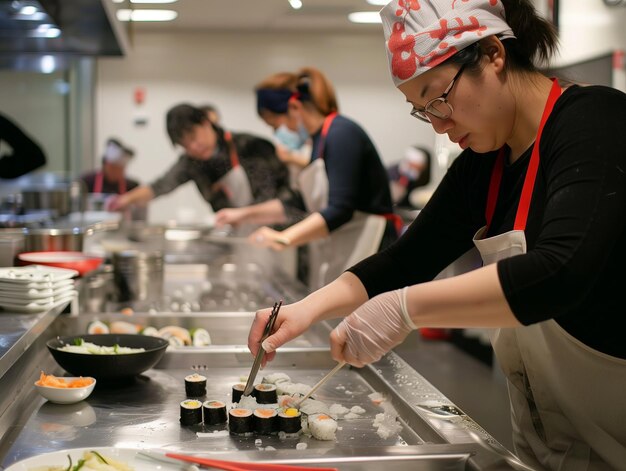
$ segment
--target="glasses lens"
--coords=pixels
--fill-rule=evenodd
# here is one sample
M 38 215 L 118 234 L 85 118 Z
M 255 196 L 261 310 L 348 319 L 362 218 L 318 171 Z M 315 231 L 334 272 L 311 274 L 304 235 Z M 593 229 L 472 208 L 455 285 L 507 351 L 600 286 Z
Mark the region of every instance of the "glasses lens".
M 437 99 L 429 103 L 426 111 L 432 115 L 440 119 L 446 119 L 451 116 L 452 112 L 451 106 L 443 99 Z
M 430 119 L 424 110 L 420 110 L 414 107 L 413 107 L 410 113 L 412 116 L 423 121 L 430 122 Z

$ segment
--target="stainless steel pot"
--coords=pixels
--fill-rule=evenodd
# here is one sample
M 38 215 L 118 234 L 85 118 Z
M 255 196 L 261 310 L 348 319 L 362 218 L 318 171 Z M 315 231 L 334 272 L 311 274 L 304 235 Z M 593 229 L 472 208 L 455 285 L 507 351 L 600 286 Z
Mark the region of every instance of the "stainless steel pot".
M 21 229 L 0 229 L 0 267 L 10 267 L 15 265 L 15 257 L 23 251 L 24 241 L 24 235 Z
M 86 209 L 87 190 L 83 182 L 62 180 L 57 177 L 51 177 L 46 180 L 45 176 L 38 179 L 28 180 L 22 183 L 22 205 L 25 211 L 42 210 L 48 210 L 54 212 L 54 217 L 62 217 L 74 212 L 80 212 Z
M 118 302 L 135 301 L 149 301 L 156 302 L 160 301 L 163 291 L 164 269 L 164 257 L 162 252 L 145 252 L 134 250 L 128 250 L 113 253 L 113 272 Z
M 84 237 L 89 232 L 77 227 L 71 228 L 48 228 L 24 229 L 24 252 L 55 251 L 76 251 L 81 252 L 83 249 Z

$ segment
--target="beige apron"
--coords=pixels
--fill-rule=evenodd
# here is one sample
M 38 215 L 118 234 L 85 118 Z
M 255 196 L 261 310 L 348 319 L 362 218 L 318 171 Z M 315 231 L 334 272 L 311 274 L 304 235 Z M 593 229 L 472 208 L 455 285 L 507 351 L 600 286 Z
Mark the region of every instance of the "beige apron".
M 316 290 L 327 284 L 335 279 L 348 268 L 359 261 L 377 252 L 383 237 L 387 224 L 384 216 L 363 213 L 355 211 L 351 220 L 332 232 L 329 236 L 321 240 L 313 241 L 308 244 L 309 254 L 309 288 Z M 323 151 L 326 136 L 336 113 L 326 116 L 322 130 L 318 157 L 300 172 L 298 176 L 298 186 L 303 198 L 307 211 L 311 213 L 322 211 L 328 204 L 329 184 L 323 157 Z
M 571 336 L 552 319 L 521 328 L 496 330 L 491 339 L 497 359 L 508 380 L 515 451 L 522 461 L 540 470 L 577 471 L 626 470 L 626 360 L 613 357 L 594 350 Z M 526 177 L 513 231 L 483 239 L 487 226 L 479 230 L 474 237 L 475 248 L 463 256 L 466 267 L 472 265 L 471 259 L 473 254 L 475 265 L 479 257 L 485 265 L 510 257 L 526 253 L 526 241 L 524 231 L 539 159 L 539 144 L 543 125 L 560 93 L 560 88 L 555 81 L 537 136 Z M 504 156 L 502 151 L 493 170 L 486 213 L 488 225 L 493 214 L 500 182 L 497 173 L 502 171 Z
M 225 132 L 224 136 L 229 149 L 231 164 L 231 169 L 212 186 L 214 191 L 220 190 L 224 192 L 228 199 L 231 207 L 242 207 L 247 206 L 253 203 L 253 195 L 248 177 L 242 166 L 240 165 L 236 149 L 229 132 Z

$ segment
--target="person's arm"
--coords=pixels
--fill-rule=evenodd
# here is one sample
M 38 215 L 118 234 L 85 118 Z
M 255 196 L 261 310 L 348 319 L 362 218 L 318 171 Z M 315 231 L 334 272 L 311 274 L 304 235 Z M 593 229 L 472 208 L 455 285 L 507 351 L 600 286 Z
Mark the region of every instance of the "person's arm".
M 114 196 L 107 204 L 107 209 L 111 211 L 121 211 L 126 209 L 131 206 L 143 206 L 156 197 L 151 187 L 146 185 L 141 185 L 126 193 Z
M 8 143 L 12 149 L 12 153 L 4 156 L 0 159 L 0 178 L 5 178 L 10 179 L 19 177 L 46 164 L 46 157 L 41 147 L 37 144 L 17 126 L 9 120 L 0 115 L 0 139 Z
M 367 294 L 359 279 L 351 273 L 345 273 L 331 283 L 293 304 L 283 306 L 280 310 L 274 326 L 274 332 L 262 343 L 267 353 L 265 361 L 273 360 L 275 350 L 304 332 L 313 324 L 322 320 L 345 316 L 353 311 L 367 300 Z M 272 309 L 265 309 L 257 312 L 249 333 L 248 346 L 254 356 L 258 350 L 265 326 Z
M 269 224 L 280 223 L 285 220 L 285 212 L 281 201 L 277 199 L 273 199 L 262 203 L 238 208 L 227 208 L 219 210 L 216 214 L 215 223 L 217 227 L 221 227 L 225 225 L 236 225 L 245 223 L 254 224 Z
M 259 246 L 268 247 L 278 251 L 283 250 L 288 247 L 297 247 L 305 244 L 311 241 L 320 239 L 325 237 L 329 234 L 326 223 L 321 214 L 316 212 L 306 217 L 306 218 L 282 231 L 278 231 L 267 227 L 262 227 L 250 235 L 248 239 L 252 244 Z
M 496 265 L 492 264 L 465 274 L 450 278 L 420 284 L 384 293 L 373 298 L 364 304 L 343 320 L 330 334 L 332 356 L 337 361 L 345 361 L 352 365 L 359 367 L 378 360 L 390 350 L 401 343 L 412 330 L 422 326 L 445 328 L 479 328 L 518 327 L 522 325 L 513 314 L 505 297 L 499 279 Z

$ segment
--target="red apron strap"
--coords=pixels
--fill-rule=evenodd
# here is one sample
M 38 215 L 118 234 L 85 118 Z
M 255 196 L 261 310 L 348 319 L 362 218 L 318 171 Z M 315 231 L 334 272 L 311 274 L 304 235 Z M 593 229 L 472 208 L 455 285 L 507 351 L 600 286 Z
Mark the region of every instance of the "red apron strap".
M 239 161 L 237 151 L 233 142 L 231 133 L 228 131 L 224 131 L 224 137 L 226 142 L 229 148 L 230 159 L 232 168 L 235 168 L 239 166 Z
M 126 179 L 124 175 L 121 180 L 118 183 L 118 190 L 119 194 L 123 194 L 127 192 Z
M 561 93 L 561 89 L 556 79 L 552 79 L 553 83 L 550 93 L 543 112 L 525 177 L 513 229 L 522 231 L 525 229 L 540 159 L 539 145 L 544 126 L 553 108 Z M 497 202 L 504 165 L 504 161 L 506 157 L 505 146 L 499 152 L 493 167 L 490 182 L 485 213 L 487 228 L 490 226 Z
M 392 213 L 386 213 L 381 215 L 388 221 L 391 221 L 393 224 L 398 236 L 400 236 L 401 235 L 404 223 L 402 219 L 398 214 Z
M 102 193 L 103 187 L 103 173 L 104 172 L 100 171 L 96 173 L 93 190 L 93 193 Z
M 331 125 L 333 121 L 337 115 L 337 112 L 333 112 L 325 117 L 321 132 L 318 154 L 318 158 L 323 159 L 324 157 L 324 151 L 326 139 L 328 133 Z
M 561 93 L 561 88 L 556 79 L 553 79 L 553 84 L 542 116 L 533 148 L 524 183 L 514 225 L 514 230 L 524 230 L 526 226 L 533 191 L 540 159 L 540 149 L 539 151 L 541 137 L 544 126 L 553 108 Z

